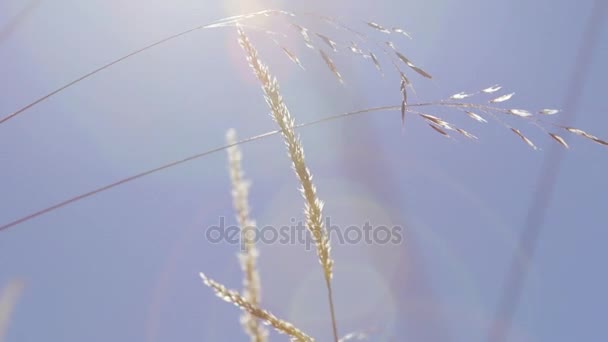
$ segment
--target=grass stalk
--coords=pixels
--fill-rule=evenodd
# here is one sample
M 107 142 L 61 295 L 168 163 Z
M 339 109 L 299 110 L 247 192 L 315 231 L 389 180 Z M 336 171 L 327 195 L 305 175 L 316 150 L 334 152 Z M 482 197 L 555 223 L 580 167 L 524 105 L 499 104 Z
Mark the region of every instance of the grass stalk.
M 262 309 L 248 301 L 236 291 L 227 289 L 225 286 L 209 278 L 204 274 L 200 272 L 200 276 L 205 284 L 209 287 L 213 289 L 217 296 L 225 301 L 233 304 L 252 315 L 272 326 L 277 332 L 289 335 L 292 341 L 305 342 L 313 342 L 314 339 L 297 328 L 292 324 L 278 318 L 268 311 Z
M 255 245 L 255 241 L 249 233 L 256 229 L 256 224 L 250 217 L 250 213 L 248 201 L 249 186 L 249 182 L 244 179 L 241 162 L 242 155 L 237 145 L 228 148 L 229 172 L 231 181 L 232 189 L 233 204 L 236 214 L 237 221 L 239 225 L 243 242 L 242 251 L 238 256 L 244 276 L 243 283 L 243 297 L 254 306 L 259 306 L 261 301 L 261 290 L 259 274 L 256 264 L 258 253 Z M 251 342 L 263 342 L 267 341 L 267 331 L 261 326 L 259 321 L 256 317 L 246 311 L 241 318 L 241 322 L 245 331 L 250 338 Z M 227 131 L 227 143 L 232 146 L 237 142 L 236 138 L 236 134 L 234 130 Z
M 333 261 L 330 255 L 331 250 L 328 232 L 323 223 L 322 207 L 323 203 L 317 196 L 315 187 L 312 181 L 312 176 L 305 163 L 303 147 L 298 136 L 295 131 L 295 122 L 291 115 L 280 94 L 278 81 L 270 73 L 266 65 L 264 65 L 258 57 L 257 51 L 251 43 L 243 30 L 239 26 L 238 31 L 240 44 L 246 54 L 247 60 L 261 84 L 267 103 L 271 110 L 271 114 L 274 120 L 278 125 L 287 147 L 288 153 L 292 162 L 292 166 L 301 185 L 301 190 L 305 203 L 305 214 L 307 228 L 314 240 L 321 266 L 322 266 L 327 288 L 334 341 L 338 341 L 337 325 L 336 321 L 331 284 Z

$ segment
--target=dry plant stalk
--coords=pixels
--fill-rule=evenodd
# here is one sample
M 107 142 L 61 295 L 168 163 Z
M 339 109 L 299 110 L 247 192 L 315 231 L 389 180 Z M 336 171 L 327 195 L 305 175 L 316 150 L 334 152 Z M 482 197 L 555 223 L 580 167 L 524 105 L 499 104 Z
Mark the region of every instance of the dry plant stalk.
M 216 295 L 225 301 L 233 304 L 255 317 L 263 321 L 274 328 L 277 332 L 289 335 L 292 341 L 305 342 L 312 342 L 314 339 L 298 329 L 292 324 L 282 320 L 273 315 L 273 314 L 254 305 L 248 301 L 236 291 L 228 289 L 224 286 L 211 279 L 207 278 L 205 274 L 199 273 L 204 283 L 215 291 Z
M 244 274 L 243 285 L 243 298 L 255 306 L 259 306 L 261 299 L 259 274 L 256 265 L 258 253 L 255 245 L 255 241 L 249 232 L 256 229 L 256 225 L 254 221 L 250 219 L 248 200 L 248 196 L 249 182 L 244 179 L 241 164 L 241 153 L 238 146 L 231 146 L 227 151 L 229 163 L 229 171 L 232 187 L 233 205 L 235 209 L 237 221 L 241 230 L 241 234 L 243 243 L 242 247 L 243 251 L 239 254 L 239 259 L 242 270 Z M 252 342 L 263 342 L 267 341 L 268 333 L 266 329 L 261 326 L 259 320 L 254 316 L 246 311 L 241 318 L 241 324 Z M 231 129 L 227 133 L 227 141 L 228 145 L 234 145 L 237 141 L 235 131 Z
M 246 54 L 247 60 L 261 84 L 267 103 L 271 110 L 271 114 L 274 120 L 278 124 L 287 147 L 288 153 L 292 161 L 292 165 L 301 185 L 301 191 L 305 201 L 305 215 L 307 228 L 313 237 L 321 265 L 323 269 L 328 295 L 334 340 L 338 342 L 338 338 L 331 283 L 333 264 L 330 254 L 330 246 L 329 235 L 323 221 L 322 209 L 323 203 L 318 199 L 315 186 L 312 182 L 312 176 L 305 163 L 303 147 L 295 130 L 295 122 L 283 100 L 279 90 L 279 85 L 276 79 L 270 74 L 268 68 L 259 60 L 257 52 L 240 26 L 238 30 L 239 42 Z

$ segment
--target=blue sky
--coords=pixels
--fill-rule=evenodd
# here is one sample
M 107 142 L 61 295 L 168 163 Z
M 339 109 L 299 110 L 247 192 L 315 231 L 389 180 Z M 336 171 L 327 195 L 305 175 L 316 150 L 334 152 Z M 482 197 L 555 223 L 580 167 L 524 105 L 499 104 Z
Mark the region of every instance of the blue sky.
M 336 301 L 340 332 L 375 329 L 374 341 L 483 341 L 495 317 L 506 274 L 536 191 L 543 158 L 558 144 L 522 121 L 517 124 L 542 150 L 534 152 L 507 129 L 494 122 L 484 125 L 459 117 L 457 112 L 441 110 L 431 113 L 463 126 L 481 138 L 477 142 L 445 140 L 412 115 L 402 132 L 399 112 L 370 114 L 301 129 L 306 156 L 328 216 L 338 224 L 397 224 L 405 227 L 404 242 L 396 246 L 334 246 Z M 234 223 L 225 153 L 221 152 L 121 186 L 0 233 L 0 287 L 17 277 L 27 283 L 11 321 L 6 341 L 136 341 L 243 340 L 236 308 L 220 301 L 197 278 L 200 271 L 235 289 L 242 285 L 235 246 L 208 243 L 203 232 L 223 216 Z M 4 115 L 99 66 L 169 34 L 231 15 L 271 7 L 328 14 L 358 26 L 363 19 L 408 29 L 414 40 L 394 38 L 406 55 L 434 76 L 432 82 L 412 75 L 416 90 L 410 102 L 437 100 L 461 91 L 475 91 L 497 83 L 517 93 L 508 105 L 521 109 L 563 108 L 585 26 L 591 14 L 592 1 L 445 1 L 223 1 L 41 1 L 0 44 L 0 113 Z M 235 128 L 241 138 L 275 129 L 259 88 L 238 46 L 234 29 L 198 31 L 131 58 L 73 87 L 0 126 L 0 225 L 72 196 L 147 169 L 222 145 L 227 128 Z M 604 339 L 608 280 L 604 267 L 606 252 L 606 147 L 564 134 L 572 148 L 563 157 L 554 193 L 510 334 L 512 341 L 593 341 Z M 400 104 L 398 79 L 392 75 L 380 76 L 371 63 L 348 56 L 334 56 L 347 85 L 341 87 L 317 55 L 292 38 L 290 42 L 307 69 L 302 72 L 262 35 L 251 32 L 251 38 L 281 84 L 285 100 L 298 123 L 365 107 Z M 325 342 L 330 336 L 322 275 L 314 254 L 296 246 L 261 245 L 260 266 L 264 306 Z M 302 216 L 302 202 L 281 139 L 276 136 L 242 146 L 246 176 L 251 180 L 252 215 L 260 225 L 281 225 Z M 608 139 L 608 108 L 604 100 L 608 31 L 603 24 L 572 124 Z M 0 29 L 26 5 L 26 1 L 6 0 L 0 4 Z M 311 23 L 321 31 L 333 32 L 326 26 Z

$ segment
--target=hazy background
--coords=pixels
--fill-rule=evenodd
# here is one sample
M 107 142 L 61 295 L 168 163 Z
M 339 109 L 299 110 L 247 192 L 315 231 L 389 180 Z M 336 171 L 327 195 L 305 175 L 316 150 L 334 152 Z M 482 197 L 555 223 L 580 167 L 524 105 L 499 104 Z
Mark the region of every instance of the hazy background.
M 328 214 L 336 224 L 397 224 L 405 226 L 404 243 L 398 246 L 334 246 L 336 304 L 340 332 L 375 329 L 374 341 L 484 341 L 496 314 L 506 275 L 535 192 L 542 161 L 556 142 L 524 122 L 517 124 L 543 151 L 533 151 L 508 130 L 494 123 L 481 125 L 454 111 L 432 112 L 459 124 L 480 137 L 480 142 L 450 141 L 436 134 L 417 118 L 410 116 L 402 133 L 399 113 L 376 113 L 301 129 L 306 155 Z M 13 316 L 6 341 L 195 341 L 244 340 L 238 320 L 241 311 L 215 297 L 198 279 L 199 270 L 234 289 L 242 286 L 236 246 L 207 243 L 203 231 L 224 216 L 234 224 L 225 153 L 219 153 L 133 182 L 0 233 L 0 287 L 17 277 L 27 284 Z M 414 41 L 393 37 L 407 56 L 434 76 L 432 82 L 412 75 L 417 92 L 410 101 L 436 100 L 461 91 L 473 91 L 498 83 L 517 94 L 507 105 L 517 108 L 563 107 L 584 29 L 591 13 L 592 1 L 519 0 L 503 1 L 464 0 L 386 1 L 194 1 L 40 0 L 0 40 L 0 111 L 1 117 L 98 66 L 167 35 L 223 17 L 271 7 L 323 13 L 359 26 L 364 19 L 412 31 Z M 72 88 L 0 126 L 0 225 L 56 202 L 163 163 L 222 145 L 226 129 L 234 127 L 242 138 L 275 129 L 260 90 L 238 46 L 234 29 L 201 30 L 136 56 Z M 608 155 L 605 147 L 565 134 L 572 148 L 565 155 L 539 243 L 514 320 L 510 341 L 595 341 L 605 339 L 605 309 L 608 305 L 606 198 Z M 347 85 L 341 87 L 317 55 L 295 39 L 289 41 L 308 70 L 301 71 L 258 33 L 250 36 L 280 81 L 285 99 L 298 123 L 369 106 L 399 104 L 399 82 L 393 74 L 382 78 L 370 62 L 344 55 L 334 57 Z M 324 342 L 331 337 L 323 278 L 315 254 L 299 246 L 260 246 L 260 263 L 264 306 Z M 252 215 L 260 225 L 289 224 L 292 217 L 301 218 L 303 203 L 279 136 L 243 146 L 245 172 L 253 184 L 251 190 Z M 608 32 L 603 25 L 573 124 L 608 139 L 608 107 L 605 100 L 608 52 Z M 30 2 L 23 0 L 1 0 L 0 30 L 5 29 Z M 316 25 L 319 31 L 334 32 L 328 26 Z M 271 340 L 284 340 L 272 332 Z

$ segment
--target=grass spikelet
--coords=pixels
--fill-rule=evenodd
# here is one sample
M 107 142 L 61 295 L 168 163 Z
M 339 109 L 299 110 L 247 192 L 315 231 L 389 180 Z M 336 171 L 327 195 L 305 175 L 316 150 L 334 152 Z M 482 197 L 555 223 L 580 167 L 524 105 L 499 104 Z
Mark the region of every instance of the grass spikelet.
M 512 131 L 520 137 L 524 142 L 535 150 L 537 150 L 538 149 L 530 139 L 529 139 L 521 133 L 518 129 L 512 128 L 511 127 L 511 131 Z
M 453 129 L 451 125 L 447 122 L 439 118 L 432 115 L 422 113 L 418 114 L 428 122 L 437 125 L 446 129 Z
M 412 38 L 411 34 L 404 30 L 403 29 L 394 27 L 393 29 L 392 27 L 392 32 L 397 33 L 403 34 L 405 36 L 410 39 L 412 39 Z
M 515 115 L 521 117 L 529 117 L 533 115 L 529 112 L 529 111 L 521 109 L 509 109 L 508 112 L 513 115 Z
M 323 59 L 328 67 L 331 71 L 336 77 L 340 83 L 344 84 L 342 77 L 334 63 L 328 55 L 321 49 L 319 49 L 319 51 Z
M 595 142 L 603 145 L 608 146 L 608 141 L 603 140 L 599 138 L 580 129 L 569 127 L 562 127 L 565 129 L 570 132 L 580 136 L 582 136 Z
M 383 33 L 390 34 L 391 32 L 391 31 L 378 24 L 374 22 L 366 22 L 367 25 L 372 28 L 378 31 Z
M 330 255 L 331 250 L 328 232 L 323 222 L 322 203 L 317 196 L 315 187 L 312 182 L 312 176 L 305 163 L 303 147 L 295 130 L 295 123 L 280 93 L 278 82 L 270 73 L 267 67 L 259 60 L 257 52 L 242 29 L 238 27 L 239 42 L 246 54 L 247 60 L 261 84 L 267 103 L 271 110 L 272 117 L 278 125 L 287 146 L 288 153 L 292 161 L 293 168 L 301 185 L 301 191 L 305 201 L 305 215 L 307 228 L 313 237 L 326 282 L 328 293 L 333 332 L 335 341 L 338 339 L 335 317 L 331 284 L 331 280 L 333 273 L 333 261 Z
M 464 92 L 460 92 L 460 93 L 455 94 L 451 96 L 450 95 L 450 99 L 455 99 L 457 100 L 464 99 L 473 95 L 474 94 L 468 94 Z
M 493 99 L 488 102 L 492 103 L 499 103 L 504 102 L 512 98 L 512 96 L 516 93 L 508 93 L 510 94 L 506 94 Z
M 404 100 L 402 100 L 401 105 L 401 116 L 402 124 L 403 128 L 405 126 L 405 122 L 406 106 L 406 101 Z
M 422 76 L 429 79 L 432 79 L 432 76 L 423 70 L 412 63 L 409 59 L 399 52 L 395 51 L 396 54 L 400 60 L 413 70 Z
M 376 56 L 372 51 L 371 53 L 370 51 L 369 56 L 373 62 L 377 70 L 383 75 L 382 69 L 380 64 Z
M 258 253 L 252 236 L 248 233 L 249 229 L 255 229 L 255 222 L 251 220 L 248 202 L 249 183 L 244 179 L 241 164 L 241 154 L 240 149 L 236 146 L 231 146 L 227 151 L 229 163 L 229 171 L 232 187 L 233 204 L 236 214 L 237 221 L 241 230 L 243 245 L 243 251 L 239 255 L 239 259 L 244 276 L 243 283 L 243 298 L 255 306 L 259 306 L 261 298 L 260 293 L 260 285 L 259 274 L 256 265 L 257 257 Z M 258 319 L 246 311 L 241 318 L 241 322 L 245 331 L 253 342 L 263 342 L 267 341 L 267 330 L 260 325 Z M 227 133 L 227 141 L 228 145 L 234 145 L 237 141 L 235 131 L 231 129 Z
M 440 134 L 448 138 L 450 137 L 446 132 L 434 124 L 430 123 L 427 124 L 434 130 Z
M 488 94 L 496 92 L 503 88 L 501 86 L 497 84 L 492 86 L 491 86 L 482 90 L 483 93 L 487 93 Z
M 407 88 L 406 90 L 407 85 L 406 80 L 402 78 L 401 81 L 400 85 L 400 89 L 402 94 L 401 111 L 401 115 L 402 123 L 403 127 L 405 124 L 405 117 L 407 102 Z
M 282 51 L 286 54 L 291 61 L 297 65 L 303 70 L 305 70 L 300 60 L 294 53 L 290 51 L 286 48 L 282 46 L 281 47 Z
M 205 285 L 213 289 L 216 295 L 223 300 L 229 303 L 231 303 L 264 322 L 268 325 L 273 327 L 278 332 L 290 336 L 291 341 L 306 342 L 312 342 L 314 339 L 295 327 L 294 325 L 278 318 L 271 313 L 258 307 L 257 305 L 254 305 L 248 301 L 236 291 L 227 289 L 225 286 L 207 277 L 204 273 L 199 273 Z
M 400 79 L 404 82 L 405 82 L 406 85 L 411 85 L 411 83 L 409 79 L 407 77 L 403 72 L 400 72 Z
M 552 133 L 548 133 L 551 137 L 561 145 L 566 148 L 568 149 L 569 147 L 565 140 L 560 136 L 556 134 Z
M 457 128 L 456 127 L 456 131 L 463 135 L 464 136 L 470 139 L 474 139 L 477 140 L 478 138 L 474 135 L 469 132 L 464 130 L 465 129 Z
M 315 49 L 314 45 L 308 33 L 308 29 L 294 23 L 290 24 L 297 30 L 298 30 L 303 39 L 306 46 L 311 49 Z
M 487 120 L 482 117 L 479 115 L 470 111 L 465 111 L 466 114 L 471 118 L 479 122 L 483 123 L 487 123 Z
M 596 137 L 580 129 L 575 128 L 571 127 L 564 127 L 566 130 L 577 135 L 578 135 L 591 139 L 595 138 Z
M 539 111 L 539 114 L 546 115 L 554 115 L 560 112 L 560 110 L 556 109 L 543 109 Z
M 322 40 L 335 52 L 337 52 L 337 47 L 336 49 L 337 44 L 332 40 L 328 37 L 324 35 L 319 33 L 314 33 Z
M 594 138 L 596 139 L 591 139 L 597 143 L 607 146 L 608 146 L 608 141 L 603 140 L 598 138 Z
M 401 53 L 399 51 L 395 51 L 395 53 L 401 61 L 405 63 L 406 65 L 411 66 L 409 65 L 414 65 L 410 60 Z M 391 43 L 388 45 L 394 49 L 395 49 L 394 45 Z

